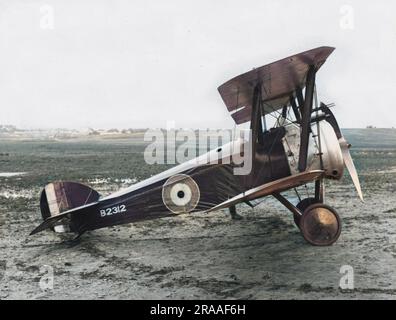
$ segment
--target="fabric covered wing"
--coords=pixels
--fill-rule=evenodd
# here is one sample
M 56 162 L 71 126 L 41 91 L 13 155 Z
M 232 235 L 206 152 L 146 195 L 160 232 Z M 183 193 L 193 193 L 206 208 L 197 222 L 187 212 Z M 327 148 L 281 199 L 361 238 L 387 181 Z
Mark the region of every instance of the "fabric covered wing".
M 320 68 L 335 48 L 331 47 L 320 47 L 315 49 L 309 50 L 261 67 L 238 76 L 221 85 L 218 90 L 229 112 L 233 112 L 232 117 L 237 124 L 243 123 L 250 120 L 251 107 L 254 87 L 261 82 L 262 89 L 265 115 L 281 108 L 288 103 L 290 96 L 294 94 L 296 89 L 305 87 L 306 76 L 310 66 L 314 65 L 317 70 Z

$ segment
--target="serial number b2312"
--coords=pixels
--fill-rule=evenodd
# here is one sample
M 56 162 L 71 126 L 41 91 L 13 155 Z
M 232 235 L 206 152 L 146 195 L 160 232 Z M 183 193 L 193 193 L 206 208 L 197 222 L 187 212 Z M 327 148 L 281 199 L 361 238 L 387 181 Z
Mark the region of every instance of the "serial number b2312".
M 100 210 L 100 216 L 103 217 L 110 216 L 121 213 L 126 212 L 126 207 L 124 204 L 120 204 L 122 205 L 119 205 L 103 209 Z

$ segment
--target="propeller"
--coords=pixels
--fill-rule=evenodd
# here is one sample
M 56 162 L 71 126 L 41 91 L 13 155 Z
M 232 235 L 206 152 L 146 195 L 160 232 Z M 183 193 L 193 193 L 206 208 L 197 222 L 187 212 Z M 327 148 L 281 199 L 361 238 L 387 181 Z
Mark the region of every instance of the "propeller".
M 339 139 L 339 142 L 341 149 L 343 157 L 344 163 L 350 175 L 356 190 L 362 202 L 364 202 L 358 175 L 352 158 L 349 150 L 351 146 L 346 140 L 343 136 Z
M 342 134 L 337 122 L 333 114 L 329 108 L 333 105 L 327 105 L 321 102 L 320 106 L 325 113 L 329 116 L 328 121 L 333 128 L 337 136 L 342 153 L 344 164 L 347 169 L 352 180 L 359 197 L 363 203 L 364 201 L 363 196 L 360 184 L 359 179 L 354 163 L 349 150 L 351 146 Z M 317 92 L 315 86 L 314 95 L 314 100 L 316 109 L 318 109 L 318 101 Z

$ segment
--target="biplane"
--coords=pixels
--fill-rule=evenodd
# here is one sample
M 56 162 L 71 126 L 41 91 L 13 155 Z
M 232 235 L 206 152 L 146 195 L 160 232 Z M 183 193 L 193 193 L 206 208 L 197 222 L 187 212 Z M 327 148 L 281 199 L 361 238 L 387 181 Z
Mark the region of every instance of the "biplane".
M 335 209 L 325 203 L 324 179 L 340 180 L 343 176 L 344 166 L 348 169 L 360 199 L 363 200 L 359 179 L 349 151 L 350 146 L 342 134 L 329 104 L 318 103 L 315 81 L 319 70 L 333 51 L 333 47 L 319 47 L 252 70 L 228 81 L 217 88 L 236 125 L 250 125 L 250 139 L 233 141 L 218 148 L 198 157 L 195 161 L 188 161 L 117 192 L 103 197 L 93 189 L 81 183 L 57 181 L 47 184 L 40 195 L 40 208 L 44 222 L 30 233 L 34 234 L 49 228 L 57 232 L 74 232 L 78 237 L 87 231 L 115 225 L 200 211 L 208 212 L 228 208 L 232 217 L 237 218 L 236 205 L 243 203 L 254 206 L 258 199 L 268 196 L 274 197 L 293 214 L 295 222 L 306 241 L 314 245 L 325 246 L 333 244 L 339 237 L 341 230 L 341 220 Z M 243 148 L 234 148 L 235 144 L 250 144 L 251 155 L 243 161 L 251 161 L 251 170 L 246 175 L 235 175 L 233 170 L 238 164 L 221 161 Z M 297 190 L 302 186 L 310 187 L 312 196 L 303 198 Z M 275 125 L 268 129 L 265 120 L 267 116 L 276 117 Z M 296 191 L 296 205 L 284 194 Z M 213 163 L 213 155 L 218 161 Z

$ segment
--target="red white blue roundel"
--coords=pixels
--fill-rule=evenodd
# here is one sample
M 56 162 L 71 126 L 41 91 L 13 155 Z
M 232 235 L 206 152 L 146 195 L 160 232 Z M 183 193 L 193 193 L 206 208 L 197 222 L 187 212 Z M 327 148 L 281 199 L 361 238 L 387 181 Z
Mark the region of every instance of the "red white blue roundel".
M 189 212 L 195 209 L 199 201 L 200 197 L 200 193 L 199 188 L 197 184 L 190 176 L 183 174 L 178 174 L 171 177 L 167 180 L 163 186 L 162 191 L 162 195 L 163 201 L 165 205 L 171 212 L 176 213 L 182 213 Z

